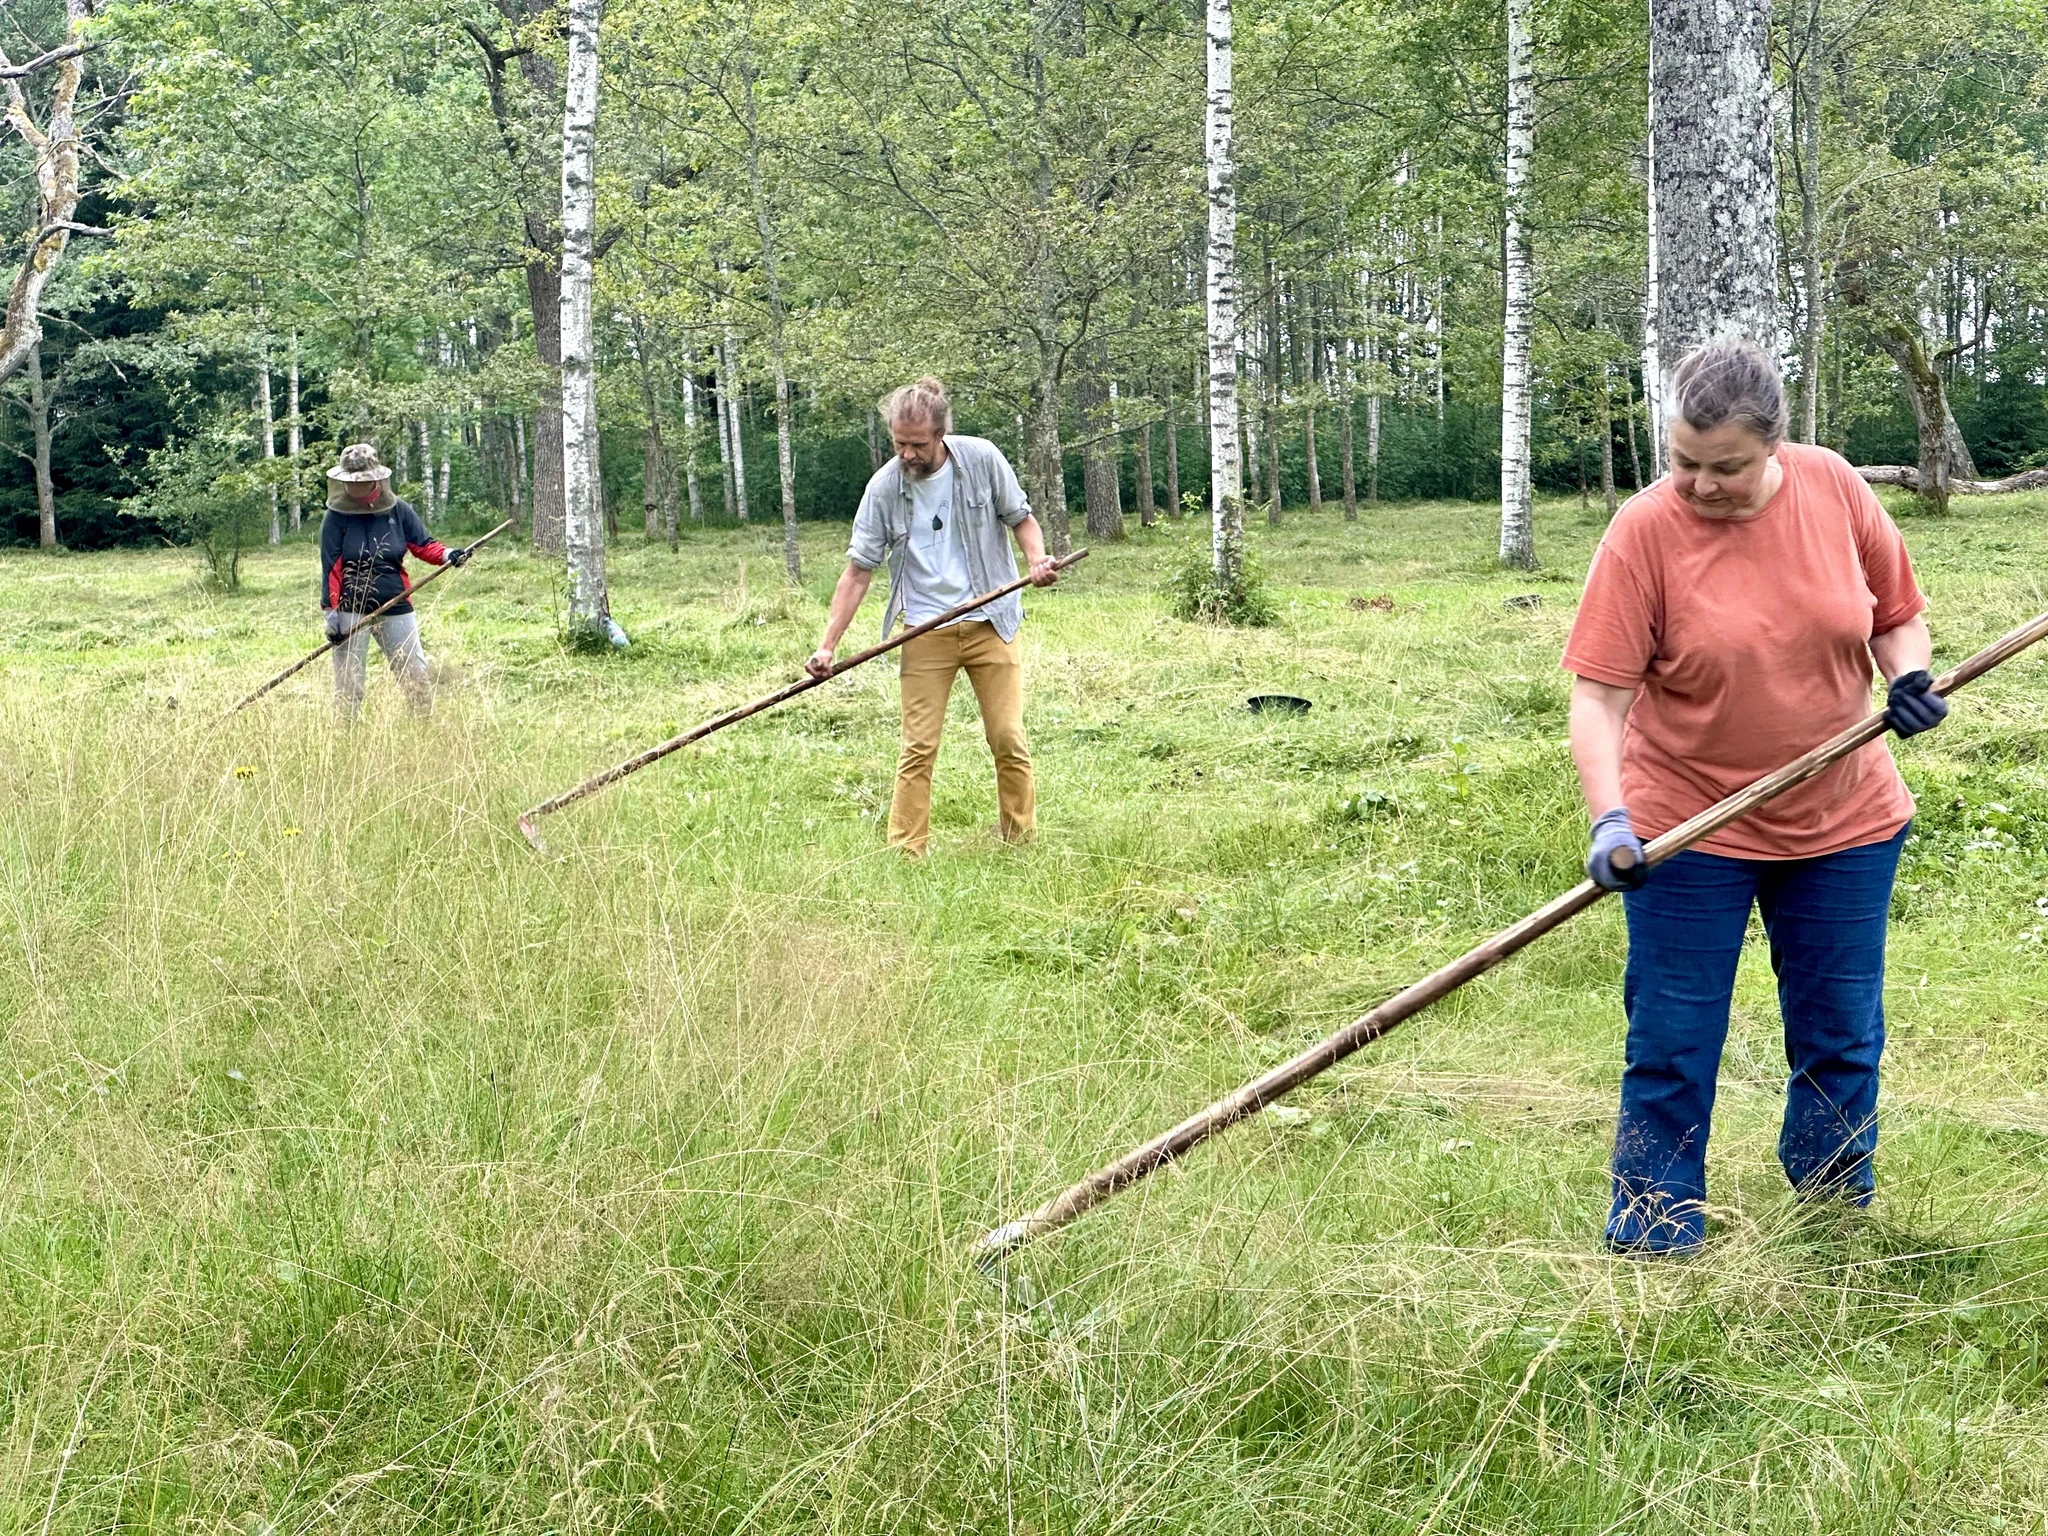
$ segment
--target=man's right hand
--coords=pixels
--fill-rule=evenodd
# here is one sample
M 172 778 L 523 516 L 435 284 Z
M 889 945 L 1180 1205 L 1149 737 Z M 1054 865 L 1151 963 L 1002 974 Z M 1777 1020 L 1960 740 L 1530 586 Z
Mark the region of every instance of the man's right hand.
M 805 663 L 805 672 L 813 678 L 824 679 L 830 675 L 835 652 L 833 648 L 828 646 L 819 648 Z

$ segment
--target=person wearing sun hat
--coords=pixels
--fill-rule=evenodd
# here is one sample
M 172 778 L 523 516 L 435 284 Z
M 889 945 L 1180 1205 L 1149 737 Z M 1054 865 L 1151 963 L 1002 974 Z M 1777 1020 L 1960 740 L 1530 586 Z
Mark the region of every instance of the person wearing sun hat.
M 428 660 L 419 642 L 417 619 L 409 601 L 401 600 L 366 627 L 360 617 L 411 590 L 404 562 L 408 553 L 432 565 L 463 565 L 470 552 L 446 547 L 430 535 L 413 506 L 393 494 L 390 469 L 382 464 L 374 446 L 362 442 L 343 448 L 337 464 L 327 472 L 328 494 L 321 532 L 321 601 L 327 638 L 341 641 L 333 651 L 337 706 L 349 718 L 359 710 L 365 687 L 369 639 L 373 635 L 415 711 L 424 712 L 431 706 Z

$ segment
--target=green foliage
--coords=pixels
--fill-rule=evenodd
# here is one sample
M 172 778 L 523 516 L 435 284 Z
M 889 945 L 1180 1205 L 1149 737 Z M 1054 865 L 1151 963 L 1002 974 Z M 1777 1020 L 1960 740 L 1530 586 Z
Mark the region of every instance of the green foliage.
M 1163 585 L 1173 617 L 1192 622 L 1218 623 L 1246 627 L 1265 627 L 1277 622 L 1278 608 L 1258 555 L 1247 548 L 1235 578 L 1219 580 L 1214 567 L 1211 545 L 1204 539 L 1188 540 Z
M 242 555 L 267 540 L 269 509 L 262 470 L 249 460 L 245 421 L 220 417 L 189 438 L 175 439 L 148 455 L 143 471 L 144 489 L 131 504 L 134 515 L 147 518 L 194 548 L 210 582 L 224 591 L 239 588 Z

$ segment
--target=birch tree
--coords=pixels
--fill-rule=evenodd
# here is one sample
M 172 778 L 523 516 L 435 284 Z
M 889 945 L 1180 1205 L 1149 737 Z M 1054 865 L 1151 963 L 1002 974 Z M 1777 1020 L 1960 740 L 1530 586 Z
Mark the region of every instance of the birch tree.
M 565 532 L 568 580 L 568 623 L 571 635 L 602 635 L 609 616 L 602 511 L 599 504 L 596 379 L 594 369 L 593 296 L 598 48 L 602 0 L 567 0 L 568 44 L 562 137 L 562 247 L 560 321 L 562 344 L 562 411 Z
M 1743 336 L 1776 353 L 1780 328 L 1777 300 L 1777 183 L 1771 136 L 1770 0 L 1653 0 L 1650 20 L 1651 181 L 1655 203 L 1657 402 L 1669 402 L 1672 370 L 1688 350 L 1720 336 Z
M 1535 86 L 1533 41 L 1530 29 L 1531 0 L 1507 0 L 1507 89 L 1506 98 L 1503 374 L 1501 426 L 1501 512 L 1499 559 L 1502 565 L 1531 570 L 1536 564 L 1533 534 L 1530 446 L 1531 430 L 1531 361 L 1534 321 L 1533 258 L 1529 227 L 1529 176 L 1535 138 Z
M 274 402 L 268 344 L 259 342 L 257 357 L 257 412 L 260 425 L 260 451 L 266 470 L 270 469 L 276 455 Z M 269 506 L 268 542 L 273 546 L 280 545 L 282 537 L 279 487 L 275 478 L 266 476 L 266 488 Z
M 301 375 L 298 332 L 294 331 L 291 338 L 287 364 L 286 424 L 289 465 L 289 526 L 294 533 L 300 530 L 303 519 L 303 483 L 301 467 L 303 448 L 303 425 L 300 406 Z
M 801 567 L 798 543 L 790 396 L 785 349 L 786 318 L 777 270 L 774 228 L 763 187 L 760 165 L 760 137 L 754 90 L 755 72 L 751 58 L 741 64 L 748 187 L 756 219 L 769 315 L 769 338 L 774 382 L 778 464 L 784 534 L 783 549 L 786 581 L 792 586 L 801 585 Z
M 1212 514 L 1211 563 L 1216 587 L 1223 593 L 1242 586 L 1245 574 L 1242 475 L 1239 447 L 1236 221 L 1232 72 L 1233 22 L 1231 0 L 1207 0 L 1205 152 L 1207 197 L 1206 298 L 1209 439 Z

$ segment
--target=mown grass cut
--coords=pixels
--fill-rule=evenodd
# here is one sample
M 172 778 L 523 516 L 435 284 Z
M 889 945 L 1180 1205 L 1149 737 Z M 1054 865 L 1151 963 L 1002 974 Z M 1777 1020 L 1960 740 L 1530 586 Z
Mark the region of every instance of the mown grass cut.
M 2047 798 L 2042 657 L 2026 657 L 1971 690 L 1941 733 L 1898 749 L 1923 807 L 1897 901 L 1878 1213 L 1843 1228 L 1800 1218 L 1771 1157 L 1783 1069 L 1765 957 L 1746 956 L 1721 1093 L 1710 1254 L 1691 1265 L 1632 1266 L 1597 1251 L 1620 1048 L 1618 912 L 1602 907 L 1268 1114 L 984 1280 L 964 1260 L 969 1242 L 1575 880 L 1582 837 L 1556 660 L 1600 519 L 1563 502 L 1540 509 L 1541 573 L 1497 573 L 1489 509 L 1418 505 L 1252 531 L 1281 603 L 1274 628 L 1232 632 L 1168 619 L 1160 583 L 1177 527 L 1097 552 L 1072 582 L 1027 600 L 1043 842 L 1001 846 L 986 755 L 962 687 L 940 772 L 934 857 L 906 867 L 880 846 L 894 756 L 893 672 L 878 663 L 549 819 L 543 860 L 513 830 L 518 811 L 639 748 L 789 678 L 814 642 L 843 530 L 806 528 L 807 592 L 781 590 L 774 533 L 713 534 L 617 553 L 615 606 L 635 645 L 610 658 L 565 651 L 552 570 L 495 548 L 425 602 L 425 639 L 452 678 L 431 721 L 413 721 L 381 672 L 361 725 L 336 729 L 318 670 L 223 726 L 221 709 L 318 639 L 306 547 L 251 558 L 241 597 L 209 595 L 181 553 L 0 559 L 0 991 L 9 1054 L 0 1161 L 0 1531 L 1064 1532 L 2025 1532 L 2048 1506 Z M 1953 661 L 2039 609 L 2045 502 L 2021 497 L 1902 524 L 1933 596 L 1940 657 Z M 1302 719 L 1245 713 L 1248 693 L 1311 697 Z

